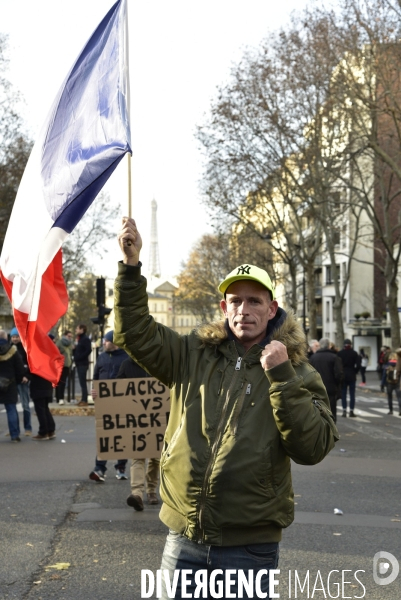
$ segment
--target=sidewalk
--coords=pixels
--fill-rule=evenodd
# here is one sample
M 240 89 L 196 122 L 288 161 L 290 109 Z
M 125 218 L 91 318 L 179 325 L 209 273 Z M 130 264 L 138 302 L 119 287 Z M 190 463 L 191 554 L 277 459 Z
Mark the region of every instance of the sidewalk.
M 95 416 L 95 410 L 93 400 L 89 399 L 91 403 L 86 406 L 78 406 L 78 402 L 80 401 L 80 398 L 77 398 L 75 403 L 70 403 L 65 400 L 63 405 L 58 404 L 54 398 L 52 403 L 49 403 L 50 412 L 54 415 L 67 416 L 71 415 L 84 416 Z

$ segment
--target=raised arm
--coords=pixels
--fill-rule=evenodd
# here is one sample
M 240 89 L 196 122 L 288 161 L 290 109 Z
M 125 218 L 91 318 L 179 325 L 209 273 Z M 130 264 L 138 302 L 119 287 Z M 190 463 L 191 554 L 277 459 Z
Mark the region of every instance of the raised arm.
M 137 266 L 139 262 L 139 258 L 142 245 L 142 240 L 134 219 L 127 217 L 122 217 L 122 228 L 118 235 L 118 240 L 123 256 L 123 263 L 132 266 Z
M 140 251 L 142 246 L 142 240 L 134 220 L 124 217 L 121 231 L 118 235 L 118 241 L 124 258 L 119 264 L 119 269 L 114 288 L 114 313 L 115 317 L 114 340 L 117 345 L 125 350 L 138 364 L 155 377 L 170 387 L 181 380 L 181 376 L 186 367 L 187 343 L 187 336 L 182 336 L 168 327 L 156 322 L 149 313 L 148 298 L 146 291 L 146 279 L 141 276 L 141 264 L 139 260 Z

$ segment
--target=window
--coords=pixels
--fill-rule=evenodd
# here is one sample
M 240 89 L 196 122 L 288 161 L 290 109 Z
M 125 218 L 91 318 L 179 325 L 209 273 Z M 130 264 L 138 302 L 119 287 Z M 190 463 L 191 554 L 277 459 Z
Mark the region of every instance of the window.
M 331 265 L 327 265 L 326 268 L 326 284 L 330 284 L 333 283 L 332 276 L 332 270 Z
M 326 301 L 326 306 L 325 310 L 326 316 L 326 322 L 329 322 L 331 320 L 330 309 L 330 301 Z
M 347 247 L 347 225 L 343 225 L 342 227 L 341 234 L 341 246 L 343 249 Z

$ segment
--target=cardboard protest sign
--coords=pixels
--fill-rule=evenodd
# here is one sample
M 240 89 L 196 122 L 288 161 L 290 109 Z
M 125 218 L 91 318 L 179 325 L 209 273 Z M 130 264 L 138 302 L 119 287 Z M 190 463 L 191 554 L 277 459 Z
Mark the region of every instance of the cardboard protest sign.
M 160 458 L 166 426 L 170 410 L 170 392 L 169 388 L 153 377 L 141 378 L 93 381 L 93 386 L 98 394 L 95 403 L 97 454 L 99 459 L 152 458 Z

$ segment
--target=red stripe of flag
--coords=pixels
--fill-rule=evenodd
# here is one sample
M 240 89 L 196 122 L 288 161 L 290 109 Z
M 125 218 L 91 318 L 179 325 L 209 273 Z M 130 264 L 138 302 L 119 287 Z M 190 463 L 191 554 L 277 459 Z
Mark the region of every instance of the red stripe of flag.
M 15 325 L 18 330 L 22 343 L 27 353 L 29 367 L 31 371 L 38 374 L 56 385 L 60 378 L 64 362 L 64 358 L 48 334 L 51 329 L 65 313 L 68 307 L 68 296 L 65 283 L 62 274 L 62 252 L 59 250 L 45 272 L 42 277 L 37 321 L 28 321 L 29 315 L 18 310 L 13 307 Z M 0 271 L 2 282 L 10 301 L 12 297 L 12 283 L 5 278 Z

